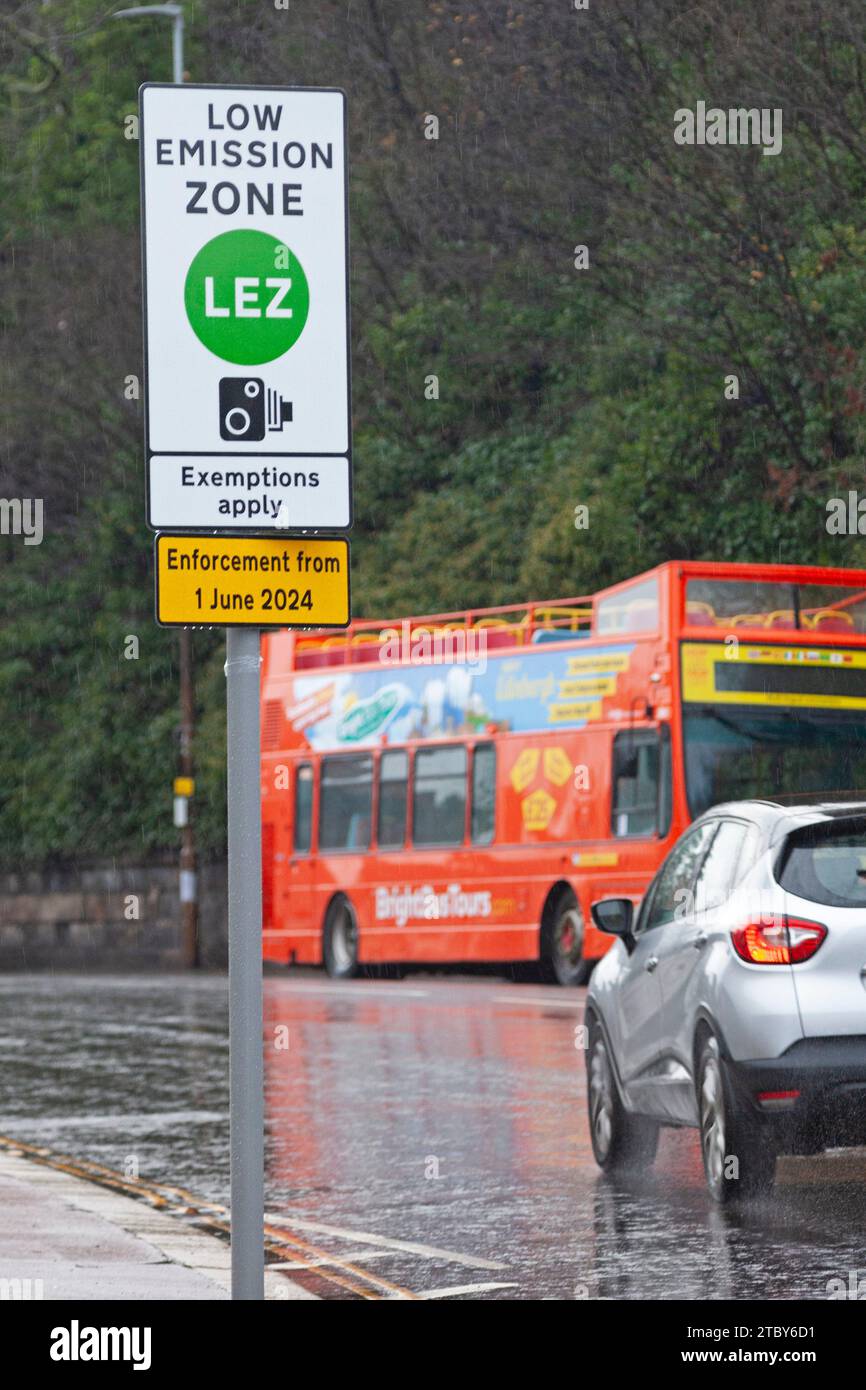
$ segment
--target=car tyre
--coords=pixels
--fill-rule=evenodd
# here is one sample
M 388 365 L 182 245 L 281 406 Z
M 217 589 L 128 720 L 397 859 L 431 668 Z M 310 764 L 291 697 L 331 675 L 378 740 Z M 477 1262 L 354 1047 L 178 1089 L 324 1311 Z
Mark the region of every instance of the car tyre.
M 352 904 L 346 897 L 339 897 L 330 904 L 326 917 L 323 935 L 323 959 L 327 974 L 333 979 L 346 979 L 355 977 L 359 972 L 358 951 L 359 942 L 357 922 Z
M 607 1173 L 650 1168 L 655 1160 L 659 1136 L 659 1124 L 651 1119 L 629 1113 L 622 1103 L 606 1038 L 598 1022 L 590 1021 L 589 1045 L 587 1055 L 587 1087 L 590 1133 L 593 1152 L 597 1164 Z
M 588 962 L 583 955 L 585 936 L 584 921 L 576 895 L 569 889 L 562 892 L 549 911 L 542 929 L 541 952 L 541 969 L 543 979 L 567 987 L 581 986 L 587 982 L 591 973 L 593 962 Z
M 698 1069 L 697 1094 L 703 1164 L 708 1188 L 713 1199 L 721 1204 L 762 1194 L 771 1190 L 774 1182 L 777 1147 L 769 1130 L 744 1112 L 737 1104 L 722 1057 L 718 1039 L 710 1033 L 701 1046 Z

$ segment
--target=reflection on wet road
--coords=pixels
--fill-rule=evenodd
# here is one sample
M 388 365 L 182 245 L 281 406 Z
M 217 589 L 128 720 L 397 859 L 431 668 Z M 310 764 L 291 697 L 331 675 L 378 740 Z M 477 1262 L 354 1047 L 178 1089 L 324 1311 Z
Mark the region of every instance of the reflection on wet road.
M 337 983 L 309 974 L 268 976 L 265 987 L 265 1046 L 268 1131 L 267 1205 L 271 1222 L 316 1251 L 298 1260 L 322 1269 L 369 1268 L 386 1291 L 391 1284 L 428 1297 L 748 1299 L 826 1298 L 828 1282 L 862 1266 L 866 1214 L 866 1153 L 781 1161 L 775 1197 L 722 1212 L 706 1196 L 696 1136 L 691 1132 L 665 1132 L 654 1169 L 629 1183 L 601 1180 L 592 1159 L 586 1122 L 583 1056 L 575 1044 L 584 993 L 502 981 L 411 975 L 403 981 Z M 187 1187 L 213 1201 L 228 1200 L 226 988 L 223 978 L 86 979 L 7 976 L 0 981 L 0 1132 L 128 1171 L 134 1161 L 142 1178 Z

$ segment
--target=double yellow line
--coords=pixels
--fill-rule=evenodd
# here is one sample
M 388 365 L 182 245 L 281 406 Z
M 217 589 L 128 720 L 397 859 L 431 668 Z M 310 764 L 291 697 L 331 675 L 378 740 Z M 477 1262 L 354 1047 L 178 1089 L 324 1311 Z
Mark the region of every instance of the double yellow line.
M 90 1160 L 75 1159 L 0 1134 L 0 1150 L 18 1154 L 33 1162 L 127 1195 L 162 1210 L 193 1218 L 196 1224 L 224 1238 L 230 1236 L 230 1223 L 224 1206 L 208 1202 L 182 1187 L 128 1178 L 116 1170 Z M 362 1299 L 375 1300 L 388 1296 L 406 1300 L 419 1300 L 419 1294 L 369 1271 L 297 1236 L 265 1223 L 265 1253 L 274 1260 L 322 1260 L 324 1264 L 312 1270 L 299 1270 L 298 1273 L 310 1273 Z

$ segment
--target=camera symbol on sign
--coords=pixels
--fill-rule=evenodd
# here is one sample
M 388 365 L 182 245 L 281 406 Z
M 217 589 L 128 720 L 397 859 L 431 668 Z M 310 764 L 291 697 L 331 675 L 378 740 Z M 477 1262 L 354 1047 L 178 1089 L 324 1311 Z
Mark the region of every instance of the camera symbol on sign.
M 223 440 L 243 442 L 263 440 L 266 432 L 280 431 L 285 424 L 292 421 L 292 402 L 283 399 L 275 389 L 265 387 L 263 381 L 257 378 L 224 378 L 219 380 L 219 412 L 220 434 Z

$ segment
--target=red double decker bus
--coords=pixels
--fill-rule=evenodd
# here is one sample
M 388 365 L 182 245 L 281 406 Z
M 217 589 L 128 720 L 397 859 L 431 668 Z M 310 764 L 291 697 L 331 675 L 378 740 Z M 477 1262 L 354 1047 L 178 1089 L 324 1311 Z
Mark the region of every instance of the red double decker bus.
M 273 632 L 262 640 L 263 955 L 273 962 L 323 964 L 334 977 L 389 962 L 537 962 L 548 976 L 566 985 L 580 984 L 609 943 L 590 922 L 591 902 L 613 894 L 639 899 L 663 856 L 690 820 L 717 801 L 866 792 L 866 571 L 799 566 L 671 562 L 592 596 L 383 622 L 357 620 L 343 634 Z

